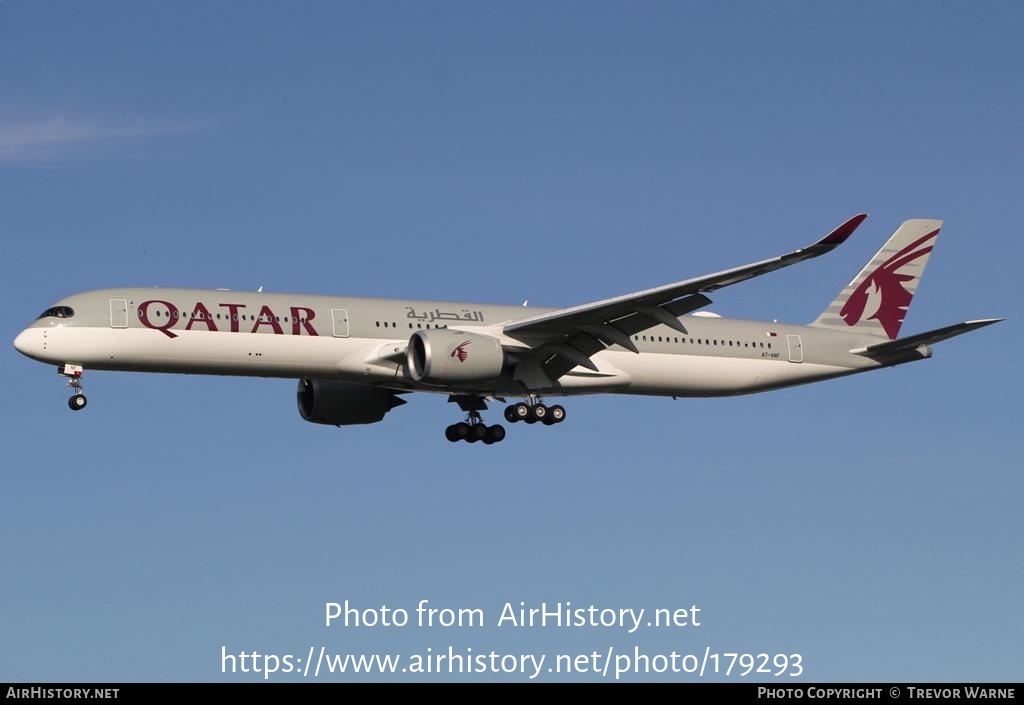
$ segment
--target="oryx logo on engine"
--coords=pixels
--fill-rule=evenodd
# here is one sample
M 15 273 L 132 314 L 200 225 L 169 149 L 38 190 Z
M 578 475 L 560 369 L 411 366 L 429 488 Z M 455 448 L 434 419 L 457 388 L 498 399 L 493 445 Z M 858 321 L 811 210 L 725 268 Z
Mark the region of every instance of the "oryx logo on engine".
M 469 355 L 466 348 L 472 341 L 467 340 L 455 347 L 450 354 L 450 357 L 457 358 L 460 363 L 466 361 Z

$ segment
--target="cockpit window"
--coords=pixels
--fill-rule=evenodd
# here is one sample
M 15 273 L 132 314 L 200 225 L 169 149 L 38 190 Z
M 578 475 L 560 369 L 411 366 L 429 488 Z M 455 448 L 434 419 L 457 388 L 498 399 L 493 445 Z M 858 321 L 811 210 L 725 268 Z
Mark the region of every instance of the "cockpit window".
M 48 317 L 66 318 L 70 318 L 74 316 L 74 311 L 71 307 L 65 306 L 57 306 L 46 309 L 39 317 L 40 319 Z

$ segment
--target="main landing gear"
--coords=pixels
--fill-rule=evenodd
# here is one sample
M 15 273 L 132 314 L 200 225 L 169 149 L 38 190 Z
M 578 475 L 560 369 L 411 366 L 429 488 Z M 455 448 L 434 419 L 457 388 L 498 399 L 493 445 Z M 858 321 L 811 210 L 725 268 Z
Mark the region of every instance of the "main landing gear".
M 77 411 L 85 408 L 87 404 L 87 399 L 83 393 L 83 387 L 81 380 L 84 371 L 81 365 L 65 364 L 58 367 L 58 374 L 68 378 L 67 386 L 71 388 L 74 393 L 68 400 L 68 405 L 71 410 Z
M 481 440 L 486 446 L 501 441 L 507 436 L 504 427 L 500 425 L 487 426 L 479 413 L 486 410 L 486 402 L 482 397 L 474 395 L 449 395 L 449 402 L 458 403 L 461 410 L 467 413 L 466 421 L 453 424 L 445 428 L 445 436 L 450 442 L 463 441 L 473 443 Z M 537 395 L 530 395 L 527 401 L 507 406 L 504 411 L 505 419 L 511 423 L 523 421 L 529 424 L 540 422 L 547 426 L 563 422 L 566 416 L 566 409 L 560 405 L 545 406 Z
M 445 436 L 450 442 L 465 441 L 471 443 L 481 441 L 487 446 L 504 440 L 506 433 L 504 427 L 500 425 L 487 426 L 479 413 L 487 408 L 485 400 L 477 395 L 449 395 L 449 402 L 455 402 L 467 414 L 466 421 L 453 424 L 445 428 Z
M 539 421 L 546 425 L 553 425 L 563 422 L 566 416 L 566 409 L 560 405 L 546 406 L 536 398 L 531 398 L 531 403 L 522 402 L 507 406 L 504 411 L 504 415 L 507 421 L 514 423 L 520 421 L 524 421 L 529 424 L 533 424 Z
M 500 425 L 487 426 L 483 421 L 478 411 L 473 410 L 468 413 L 466 421 L 450 425 L 445 430 L 445 436 L 451 442 L 456 442 L 461 440 L 471 443 L 482 441 L 486 446 L 504 440 L 506 433 L 504 427 Z

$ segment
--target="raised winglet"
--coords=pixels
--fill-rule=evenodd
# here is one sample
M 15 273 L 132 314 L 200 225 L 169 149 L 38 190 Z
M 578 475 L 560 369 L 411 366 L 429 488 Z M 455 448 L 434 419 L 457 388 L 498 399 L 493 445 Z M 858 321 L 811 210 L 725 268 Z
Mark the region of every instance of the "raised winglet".
M 853 216 L 819 241 L 816 245 L 823 245 L 836 246 L 844 242 L 868 216 L 867 212 Z

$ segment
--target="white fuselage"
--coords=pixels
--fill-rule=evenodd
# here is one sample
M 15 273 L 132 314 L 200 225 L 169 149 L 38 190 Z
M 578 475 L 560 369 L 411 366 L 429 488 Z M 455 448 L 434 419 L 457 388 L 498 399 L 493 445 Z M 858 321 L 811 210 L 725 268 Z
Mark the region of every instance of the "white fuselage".
M 14 346 L 31 358 L 56 364 L 72 363 L 90 369 L 342 380 L 402 390 L 473 393 L 483 395 L 617 393 L 683 396 L 714 396 L 740 394 L 804 383 L 878 367 L 876 362 L 848 352 L 863 342 L 862 337 L 802 326 L 721 318 L 699 314 L 683 317 L 687 335 L 660 324 L 631 338 L 640 353 L 615 345 L 591 356 L 597 372 L 578 366 L 546 388 L 528 388 L 507 374 L 453 385 L 417 383 L 408 376 L 404 354 L 410 335 L 418 330 L 437 328 L 495 336 L 512 355 L 523 344 L 502 334 L 503 324 L 544 309 L 453 303 L 203 290 L 138 288 L 94 291 L 75 295 L 58 303 L 74 315 L 42 317 L 18 336 Z

